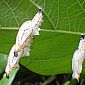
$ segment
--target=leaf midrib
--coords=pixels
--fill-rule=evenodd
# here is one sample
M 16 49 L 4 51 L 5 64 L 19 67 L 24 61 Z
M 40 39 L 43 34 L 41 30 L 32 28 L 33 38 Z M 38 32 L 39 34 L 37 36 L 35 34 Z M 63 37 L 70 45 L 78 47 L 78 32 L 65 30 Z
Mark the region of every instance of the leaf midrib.
M 60 30 L 51 30 L 45 29 L 41 29 L 42 33 L 44 31 L 45 32 L 49 32 L 62 33 L 69 34 L 80 35 L 84 34 L 85 36 L 85 33 L 81 32 L 68 31 Z M 0 30 L 18 30 L 20 28 L 12 27 L 1 27 Z

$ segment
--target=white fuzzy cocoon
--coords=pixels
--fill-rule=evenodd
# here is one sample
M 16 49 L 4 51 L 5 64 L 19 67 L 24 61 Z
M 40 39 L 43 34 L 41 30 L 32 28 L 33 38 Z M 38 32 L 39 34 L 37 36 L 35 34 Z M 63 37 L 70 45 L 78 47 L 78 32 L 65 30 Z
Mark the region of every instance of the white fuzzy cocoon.
M 82 72 L 82 64 L 85 58 L 85 39 L 81 39 L 77 50 L 74 52 L 72 60 L 72 70 L 73 72 L 72 77 L 73 79 L 77 79 L 79 81 L 81 70 Z
M 21 26 L 19 30 L 16 38 L 16 42 L 15 43 L 10 51 L 8 58 L 7 66 L 6 67 L 5 72 L 8 76 L 11 72 L 11 71 L 17 67 L 18 67 L 18 63 L 21 58 L 21 57 L 25 56 L 29 56 L 30 47 L 33 41 L 34 34 L 35 35 L 39 35 L 40 28 L 39 27 L 41 24 L 43 16 L 42 17 L 42 12 L 38 12 L 34 17 L 32 20 L 24 22 Z M 14 51 L 16 55 L 17 53 L 17 56 L 14 55 Z

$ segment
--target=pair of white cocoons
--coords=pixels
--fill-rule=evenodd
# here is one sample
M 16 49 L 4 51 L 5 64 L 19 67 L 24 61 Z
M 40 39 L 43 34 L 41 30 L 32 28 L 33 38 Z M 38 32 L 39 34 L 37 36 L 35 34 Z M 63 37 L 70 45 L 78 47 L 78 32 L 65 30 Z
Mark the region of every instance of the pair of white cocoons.
M 18 32 L 16 39 L 16 41 L 11 50 L 9 54 L 8 59 L 7 65 L 5 71 L 5 75 L 8 79 L 9 78 L 9 74 L 10 74 L 12 70 L 19 66 L 19 63 L 18 65 L 20 58 L 21 60 L 21 57 L 25 56 L 29 56 L 30 47 L 33 41 L 34 34 L 35 35 L 39 35 L 40 28 L 38 27 L 40 26 L 42 21 L 43 21 L 42 18 L 43 18 L 42 14 L 42 10 L 40 8 L 37 14 L 36 14 L 32 20 L 24 22 L 21 26 Z M 72 68 L 73 72 L 72 76 L 73 80 L 75 77 L 78 81 L 79 80 L 80 74 L 82 70 L 82 64 L 84 60 L 85 56 L 85 40 L 83 36 L 84 35 L 82 35 L 79 45 L 78 49 L 76 50 L 73 56 L 72 61 Z

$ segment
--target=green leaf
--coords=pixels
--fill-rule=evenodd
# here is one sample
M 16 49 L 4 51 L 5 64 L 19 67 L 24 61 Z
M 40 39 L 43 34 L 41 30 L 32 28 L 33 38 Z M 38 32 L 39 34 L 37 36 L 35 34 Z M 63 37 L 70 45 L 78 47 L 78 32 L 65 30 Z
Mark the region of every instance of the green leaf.
M 3 73 L 6 66 L 7 60 L 7 55 L 3 54 L 0 53 L 0 75 Z
M 15 77 L 16 74 L 19 69 L 18 67 L 15 71 L 14 69 L 10 75 L 9 79 L 6 78 L 6 76 L 2 76 L 4 77 L 0 80 L 0 85 L 11 85 L 12 82 Z M 3 54 L 0 53 L 0 75 L 4 72 L 7 62 L 7 55 Z
M 73 53 L 77 47 L 79 38 L 79 36 L 75 35 L 75 38 L 74 35 L 68 34 L 53 33 L 49 32 L 41 32 L 40 36 L 37 37 L 34 42 L 31 49 L 29 58 L 24 59 L 26 58 L 24 58 L 22 61 L 22 64 L 26 66 L 28 68 L 33 71 L 44 75 L 54 74 L 58 73 L 56 74 L 67 73 L 71 73 L 71 60 Z M 28 59 L 32 58 L 31 59 L 31 60 Z
M 64 73 L 71 73 L 71 61 L 72 55 L 74 51 L 77 47 L 79 39 L 80 36 L 76 35 L 75 36 L 71 34 L 60 33 L 52 32 L 42 32 L 41 30 L 40 35 L 41 36 L 37 36 L 34 40 L 32 47 L 31 46 L 30 56 L 22 59 L 21 61 L 22 61 L 21 63 L 29 69 L 35 72 L 46 75 L 49 74 Z M 2 33 L 1 36 L 2 34 L 4 39 L 5 37 L 6 36 L 8 40 L 9 40 L 11 41 L 7 41 L 7 40 L 3 42 L 5 45 L 1 51 L 2 52 L 7 52 L 8 48 L 5 48 L 7 47 L 12 47 L 8 44 L 5 43 L 7 43 L 9 42 L 13 44 L 14 41 L 12 41 L 10 40 L 16 36 L 11 34 L 14 33 L 16 34 L 16 31 L 13 30 L 9 31 L 9 33 L 4 36 L 3 32 L 4 33 L 7 33 L 2 30 L 1 33 Z M 1 44 L 0 45 L 2 45 L 2 42 Z M 31 57 L 31 61 L 30 59 Z M 9 37 L 10 36 L 12 37 Z
M 0 10 L 0 28 L 1 26 L 0 33 L 0 52 L 8 54 L 12 46 L 15 42 L 15 40 L 18 30 L 16 30 L 24 21 L 32 19 L 35 14 L 37 13 L 38 9 L 38 5 L 42 7 L 43 13 L 44 19 L 43 17 L 43 22 L 41 27 L 42 29 L 39 37 L 38 35 L 34 40 L 34 42 L 31 48 L 30 55 L 30 56 L 21 60 L 21 63 L 29 69 L 37 73 L 43 74 L 45 75 L 54 74 L 69 73 L 73 72 L 71 70 L 71 62 L 72 56 L 74 52 L 77 48 L 79 42 L 80 34 L 83 33 L 85 34 L 85 16 L 84 18 L 85 13 L 84 4 L 85 4 L 85 0 L 45 0 L 9 0 L 1 0 L 0 4 L 0 8 L 3 8 L 1 9 Z M 31 61 L 30 59 L 31 57 Z M 76 35 L 73 35 L 74 34 Z
M 66 81 L 63 85 L 70 85 L 70 81 Z
M 17 69 L 13 70 L 11 74 L 10 75 L 9 79 L 8 80 L 5 75 L 0 81 L 0 85 L 11 85 L 13 80 L 14 79 L 16 74 L 19 69 L 18 67 Z

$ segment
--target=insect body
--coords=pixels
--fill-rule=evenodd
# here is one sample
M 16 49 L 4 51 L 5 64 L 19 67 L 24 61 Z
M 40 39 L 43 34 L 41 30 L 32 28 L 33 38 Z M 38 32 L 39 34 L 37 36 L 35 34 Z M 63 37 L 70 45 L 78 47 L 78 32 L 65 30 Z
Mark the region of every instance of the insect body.
M 40 28 L 38 27 L 41 25 L 42 19 L 42 12 L 40 8 L 39 11 L 34 17 L 32 20 L 24 22 L 20 28 L 17 35 L 15 44 L 13 46 L 9 54 L 8 61 L 5 71 L 6 75 L 6 77 L 8 77 L 12 70 L 18 66 L 18 63 L 21 58 L 21 57 L 25 56 L 29 56 L 29 53 L 31 45 L 32 44 L 34 35 L 39 35 Z
M 85 58 L 85 39 L 83 35 L 82 35 L 79 45 L 78 49 L 74 52 L 72 60 L 72 68 L 73 72 L 72 77 L 73 79 L 77 79 L 79 81 L 81 70 L 82 72 L 82 64 Z

